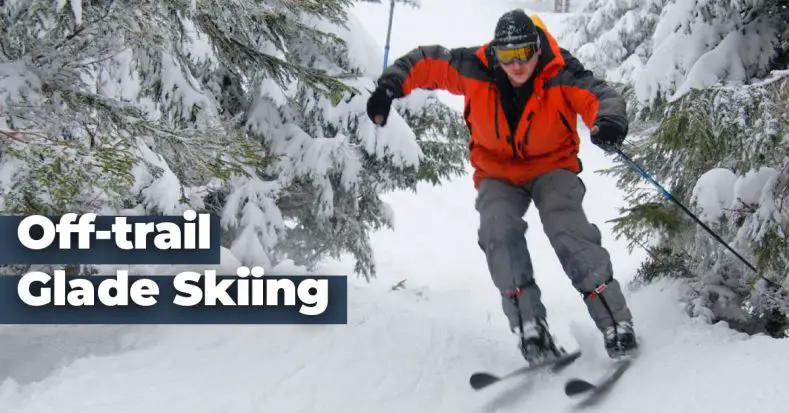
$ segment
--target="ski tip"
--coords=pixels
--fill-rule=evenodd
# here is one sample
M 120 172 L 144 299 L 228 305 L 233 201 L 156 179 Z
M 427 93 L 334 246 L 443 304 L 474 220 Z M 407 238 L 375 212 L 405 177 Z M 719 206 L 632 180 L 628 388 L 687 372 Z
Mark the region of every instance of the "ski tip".
M 565 394 L 568 396 L 574 396 L 594 389 L 595 385 L 585 380 L 581 379 L 569 379 L 565 385 Z
M 471 386 L 474 390 L 479 390 L 492 384 L 500 380 L 499 377 L 493 375 L 488 373 L 483 372 L 479 372 L 471 375 L 469 382 Z

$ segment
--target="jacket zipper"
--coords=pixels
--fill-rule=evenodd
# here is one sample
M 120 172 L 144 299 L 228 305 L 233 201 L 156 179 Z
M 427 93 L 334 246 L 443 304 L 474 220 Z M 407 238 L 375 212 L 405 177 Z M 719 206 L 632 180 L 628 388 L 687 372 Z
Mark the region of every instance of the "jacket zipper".
M 494 117 L 495 121 L 494 121 L 497 140 L 500 139 L 499 118 L 499 99 L 498 90 L 494 89 Z
M 497 139 L 501 138 L 500 134 L 499 119 L 499 93 L 498 89 L 494 88 L 494 123 L 496 134 Z M 510 144 L 512 149 L 513 158 L 511 159 L 516 160 L 517 158 L 517 151 L 514 137 L 511 133 L 507 138 L 507 140 Z
M 524 135 L 523 143 L 521 151 L 525 159 L 526 155 L 526 148 L 529 142 L 530 132 L 532 126 L 531 121 L 534 112 L 530 112 L 527 116 L 526 121 L 529 123 L 525 132 Z
M 527 116 L 527 122 L 529 122 L 529 126 L 527 128 L 524 138 L 524 146 L 528 145 L 530 132 L 531 126 L 532 126 L 531 121 L 534 112 L 530 112 Z

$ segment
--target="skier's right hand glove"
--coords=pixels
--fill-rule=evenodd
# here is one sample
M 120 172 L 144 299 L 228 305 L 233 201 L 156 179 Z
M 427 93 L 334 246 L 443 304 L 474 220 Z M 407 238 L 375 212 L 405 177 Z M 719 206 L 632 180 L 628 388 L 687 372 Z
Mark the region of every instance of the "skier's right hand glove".
M 394 93 L 388 89 L 379 86 L 371 95 L 367 103 L 367 113 L 369 118 L 376 124 L 382 126 L 386 125 L 391 108 L 391 105 L 394 98 Z
M 591 131 L 591 139 L 592 143 L 598 146 L 607 152 L 611 152 L 615 148 L 622 144 L 628 132 L 628 127 L 618 122 L 614 122 L 604 118 L 601 118 L 596 121 Z

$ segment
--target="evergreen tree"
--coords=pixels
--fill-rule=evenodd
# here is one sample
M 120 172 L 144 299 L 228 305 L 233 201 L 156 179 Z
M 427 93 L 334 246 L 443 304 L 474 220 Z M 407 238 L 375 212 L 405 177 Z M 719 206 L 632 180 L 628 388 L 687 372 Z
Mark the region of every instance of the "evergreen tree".
M 626 191 L 628 206 L 614 226 L 618 235 L 628 238 L 631 248 L 644 245 L 652 254 L 639 273 L 642 280 L 669 275 L 688 278 L 696 292 L 690 310 L 713 321 L 724 320 L 745 331 L 764 330 L 780 336 L 787 312 L 787 274 L 789 270 L 789 213 L 787 196 L 789 121 L 787 117 L 787 58 L 789 30 L 786 7 L 779 1 L 731 1 L 725 0 L 648 2 L 634 9 L 627 1 L 592 2 L 593 13 L 586 20 L 576 46 L 582 57 L 603 70 L 610 81 L 622 82 L 621 91 L 628 97 L 632 126 L 625 152 L 759 269 L 754 273 L 672 203 L 651 187 L 644 187 L 642 177 L 623 164 L 606 171 L 619 179 L 619 186 Z M 636 12 L 655 24 L 639 24 L 632 36 L 614 27 L 626 28 Z M 600 58 L 603 44 L 612 45 L 613 57 Z M 617 47 L 625 42 L 625 34 L 638 48 Z M 627 50 L 640 50 L 628 55 Z
M 308 266 L 327 256 L 349 251 L 357 260 L 357 271 L 368 277 L 374 275 L 374 264 L 368 240 L 369 231 L 391 223 L 391 214 L 378 196 L 385 190 L 414 187 L 421 180 L 437 181 L 462 170 L 466 138 L 461 115 L 449 110 L 433 97 L 411 102 L 418 116 L 405 112 L 398 126 L 378 131 L 363 110 L 376 73 L 362 57 L 368 45 L 352 28 L 359 26 L 347 15 L 348 0 L 185 1 L 173 0 L 129 3 L 33 0 L 3 2 L 0 6 L 0 118 L 0 212 L 16 214 L 82 212 L 153 214 L 178 214 L 187 209 L 219 213 L 224 229 L 223 242 L 243 264 L 270 267 L 287 258 Z M 442 115 L 431 119 L 420 115 L 422 110 Z
M 666 0 L 590 0 L 579 13 L 565 20 L 565 30 L 558 34 L 563 47 L 573 52 L 596 76 L 607 78 L 609 82 L 626 82 L 630 80 L 629 74 L 635 67 L 639 67 L 648 59 L 652 52 L 650 38 Z

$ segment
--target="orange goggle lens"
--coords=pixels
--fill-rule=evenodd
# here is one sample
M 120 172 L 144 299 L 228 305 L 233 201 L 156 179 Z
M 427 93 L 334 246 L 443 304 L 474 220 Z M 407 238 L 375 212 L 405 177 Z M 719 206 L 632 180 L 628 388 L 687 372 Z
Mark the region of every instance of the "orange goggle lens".
M 504 65 L 508 65 L 517 61 L 522 62 L 527 62 L 534 56 L 537 50 L 537 45 L 534 43 L 516 47 L 504 48 L 495 48 L 495 53 L 499 62 Z

